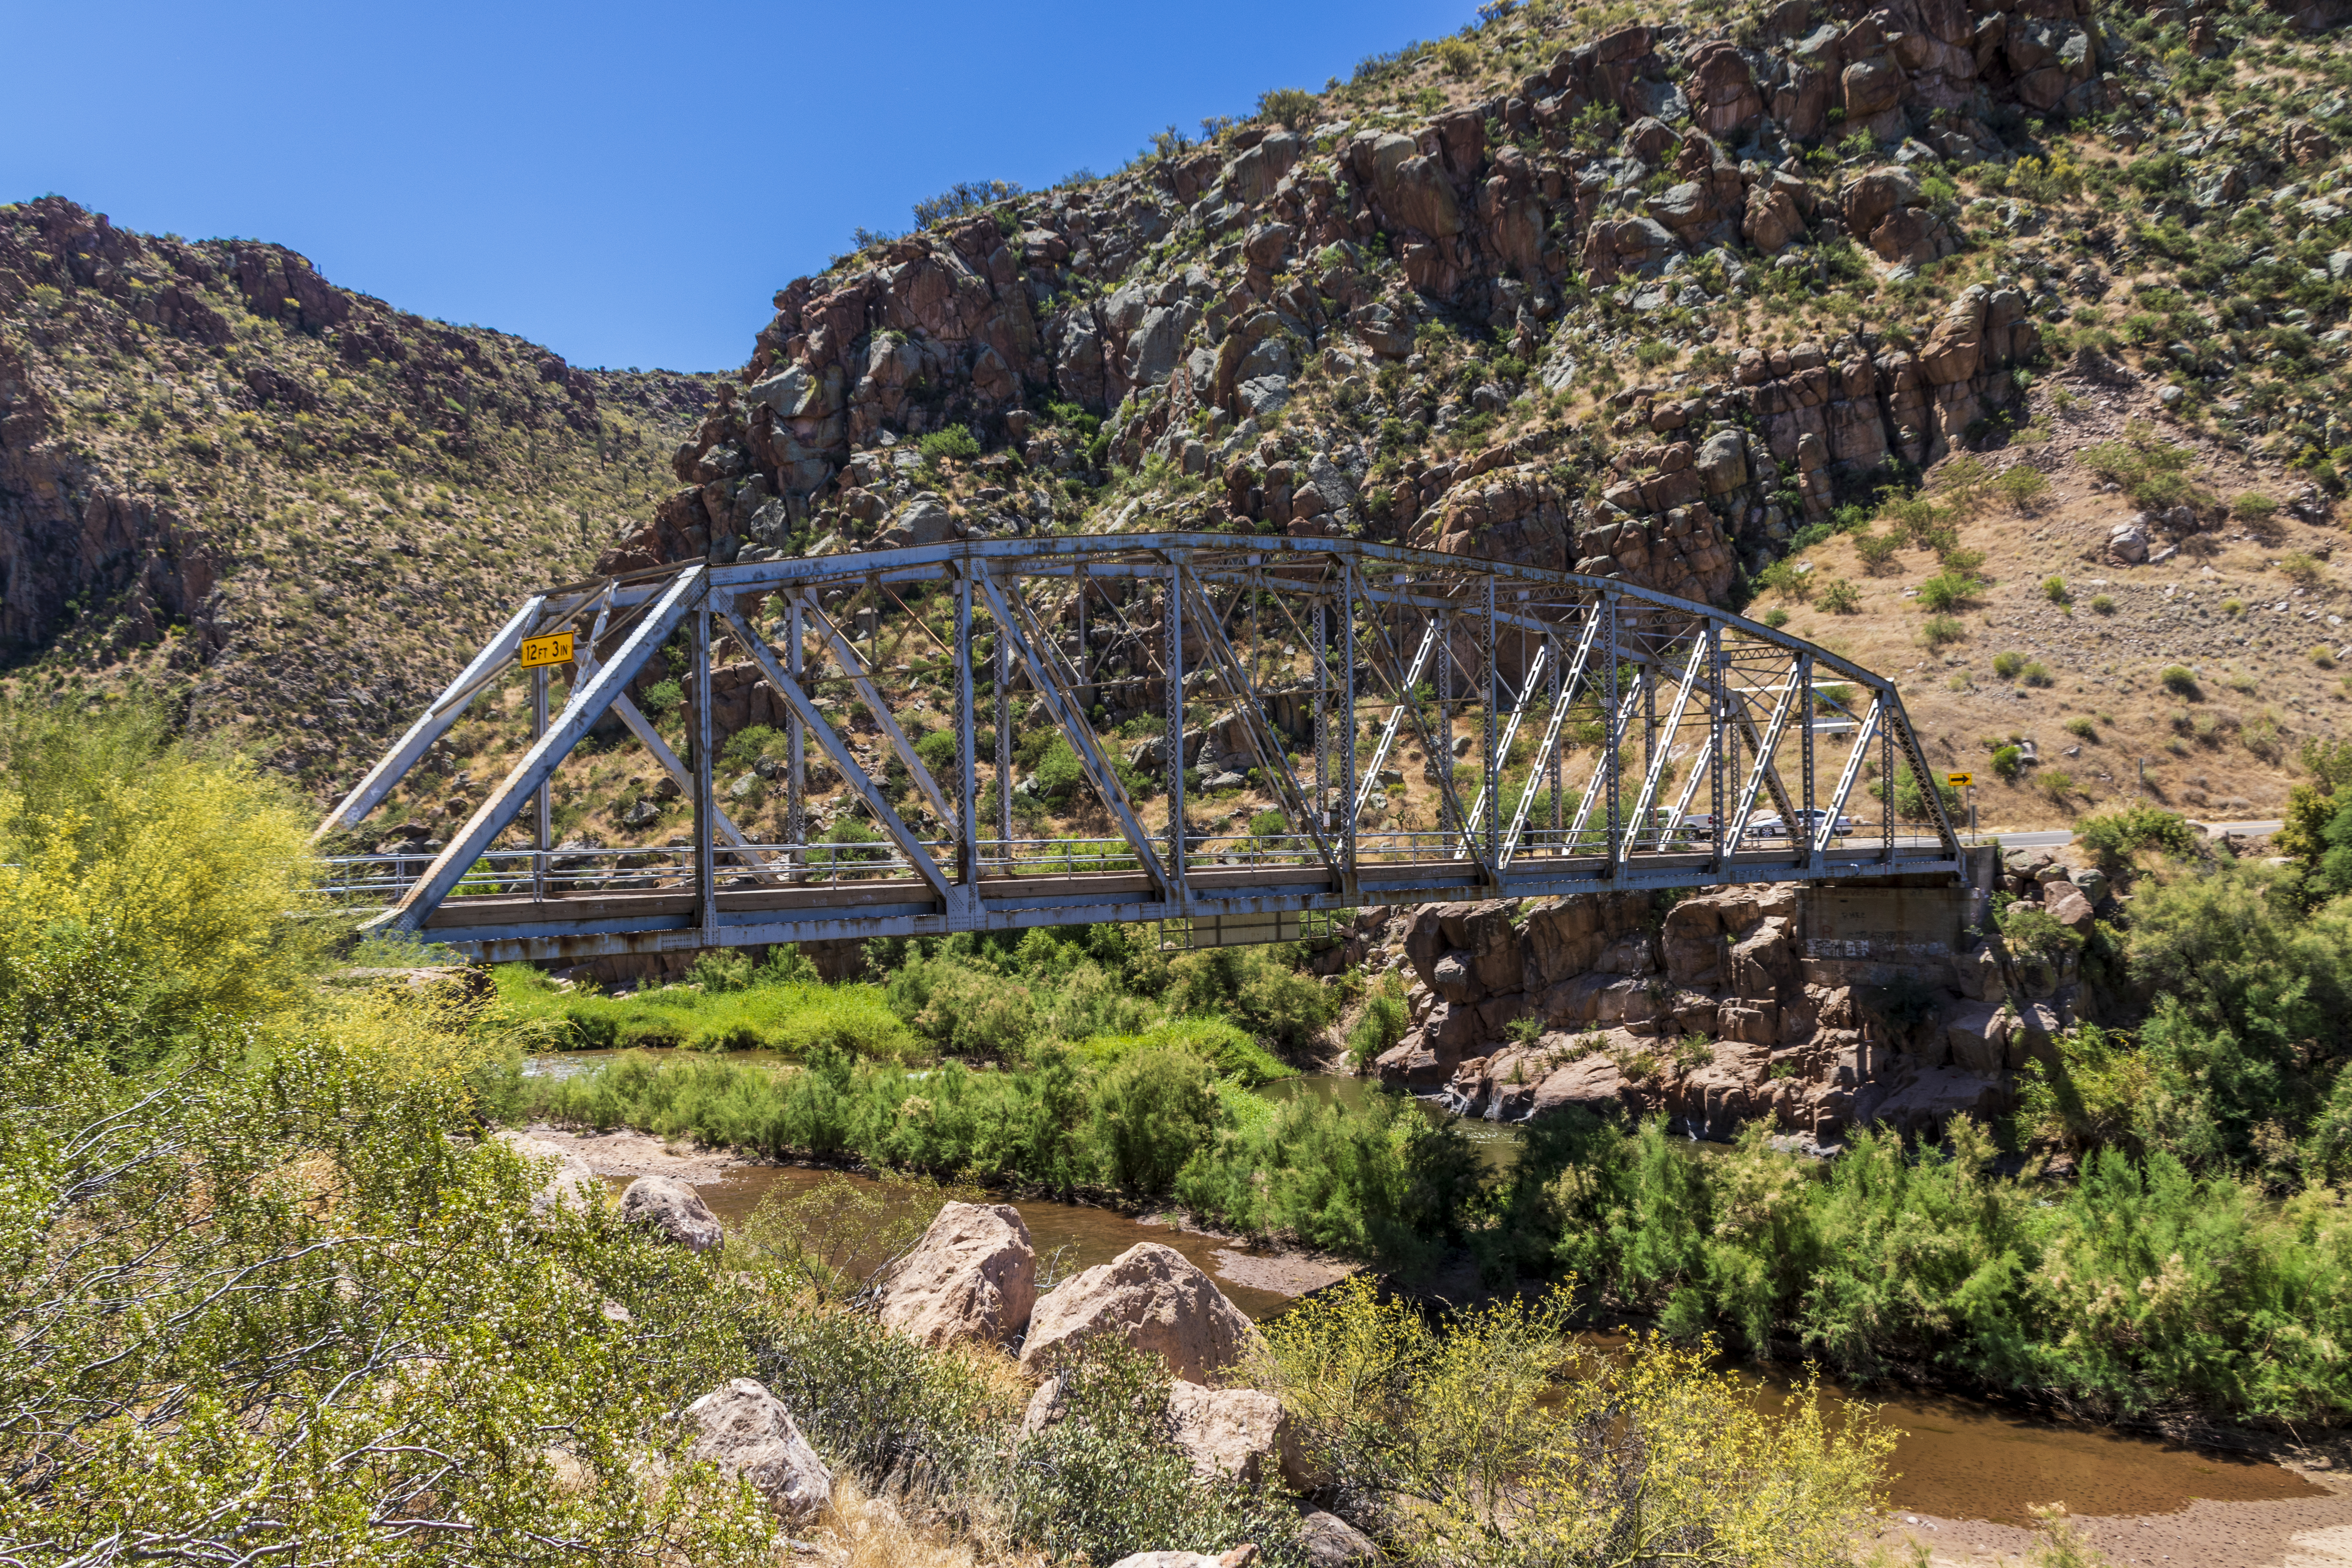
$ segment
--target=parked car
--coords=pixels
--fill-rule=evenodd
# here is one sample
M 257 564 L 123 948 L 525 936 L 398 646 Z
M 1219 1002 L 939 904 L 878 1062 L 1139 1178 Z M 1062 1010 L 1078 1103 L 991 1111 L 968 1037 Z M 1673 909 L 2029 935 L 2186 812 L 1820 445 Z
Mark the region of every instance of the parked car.
M 1790 836 L 1790 828 L 1786 820 L 1777 814 L 1751 820 L 1748 832 L 1749 838 L 1782 838 Z M 1830 822 L 1831 815 L 1825 808 L 1800 809 L 1796 816 L 1809 837 L 1818 834 L 1822 824 Z M 1832 838 L 1843 837 L 1857 830 L 1858 825 L 1853 817 L 1841 814 L 1835 819 L 1831 835 Z

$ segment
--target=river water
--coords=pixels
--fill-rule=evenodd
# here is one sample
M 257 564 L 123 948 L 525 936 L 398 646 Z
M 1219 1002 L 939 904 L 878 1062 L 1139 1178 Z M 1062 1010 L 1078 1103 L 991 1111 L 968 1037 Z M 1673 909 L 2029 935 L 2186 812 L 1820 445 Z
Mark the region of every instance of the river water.
M 2053 1420 L 2016 1407 L 1959 1397 L 1873 1390 L 1837 1396 L 1878 1405 L 1879 1418 L 1898 1430 L 1890 1494 L 1895 1508 L 1950 1519 L 2029 1525 L 2031 1506 L 2063 1500 L 2075 1516 L 2168 1515 L 2198 1500 L 2247 1502 L 2326 1497 L 2326 1489 L 2275 1464 L 2180 1447 L 2156 1438 Z M 1332 1269 L 1294 1265 L 1277 1251 L 1180 1228 L 1173 1223 L 1077 1204 L 1026 1199 L 1016 1203 L 1042 1260 L 1061 1274 L 1106 1262 L 1141 1240 L 1171 1246 L 1212 1276 L 1236 1305 L 1258 1320 L 1278 1314 L 1299 1294 L 1334 1277 Z M 835 1173 L 799 1166 L 743 1165 L 697 1189 L 730 1231 L 764 1199 L 812 1187 Z M 1309 1077 L 1268 1087 L 1274 1096 L 1312 1094 L 1346 1102 L 1378 1091 L 1357 1079 Z M 620 1052 L 576 1052 L 530 1058 L 527 1073 L 560 1078 L 584 1075 Z M 1505 1166 L 1517 1154 L 1515 1131 L 1474 1121 L 1465 1126 L 1491 1165 Z M 783 1062 L 769 1053 L 734 1053 L 727 1060 Z

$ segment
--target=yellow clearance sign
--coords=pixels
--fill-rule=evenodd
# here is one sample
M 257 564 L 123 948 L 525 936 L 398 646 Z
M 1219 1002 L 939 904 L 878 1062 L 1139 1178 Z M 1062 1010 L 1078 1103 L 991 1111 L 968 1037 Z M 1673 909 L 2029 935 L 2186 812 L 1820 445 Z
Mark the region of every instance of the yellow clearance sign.
M 1972 772 L 1954 772 L 1947 773 L 1947 784 L 1953 787 L 1972 787 L 1973 780 Z
M 520 668 L 527 668 L 566 664 L 572 661 L 574 633 L 567 631 L 545 637 L 524 639 L 520 648 Z

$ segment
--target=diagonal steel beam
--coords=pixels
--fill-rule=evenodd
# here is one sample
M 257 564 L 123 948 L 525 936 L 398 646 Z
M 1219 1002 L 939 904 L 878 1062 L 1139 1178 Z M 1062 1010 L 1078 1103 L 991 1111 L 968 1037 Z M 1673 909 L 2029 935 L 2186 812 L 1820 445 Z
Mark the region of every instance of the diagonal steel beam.
M 1002 636 L 1007 637 L 1031 678 L 1039 697 L 1072 746 L 1077 760 L 1163 900 L 1174 898 L 1174 883 L 1092 728 L 1069 695 L 1079 684 L 1062 663 L 1060 654 L 1036 623 L 1025 599 L 998 583 L 994 574 L 977 570 L 974 576 Z
M 1597 605 L 1589 616 L 1577 647 L 1560 682 L 1548 718 L 1544 735 L 1530 768 L 1528 788 L 1523 791 L 1504 839 L 1496 863 L 1506 868 L 1517 854 L 1528 813 L 1536 795 L 1536 782 L 1546 777 L 1558 750 L 1561 731 L 1577 686 L 1583 677 L 1600 632 L 1601 619 Z
M 1623 744 L 1623 733 L 1640 702 L 1639 685 L 1628 689 L 1621 700 L 1604 716 L 1603 749 L 1601 763 L 1588 780 L 1568 835 L 1567 847 L 1571 854 L 1580 846 L 1596 800 L 1609 794 L 1609 774 L 1619 766 L 1619 755 Z
M 1729 840 L 1735 850 L 1744 839 L 1758 795 L 1773 765 L 1773 759 L 1791 710 L 1796 707 L 1799 683 L 1793 677 L 1780 691 L 1763 735 L 1754 742 L 1755 761 L 1737 799 L 1729 833 Z M 1784 805 L 1782 821 L 1785 828 L 1793 835 L 1795 818 Z
M 545 595 L 530 596 L 393 746 L 328 815 L 310 840 L 313 845 L 333 833 L 357 826 L 394 789 L 411 768 L 459 718 L 475 695 L 513 658 L 546 604 Z
M 919 756 L 911 742 L 896 721 L 860 657 L 817 602 L 813 589 L 800 595 L 803 614 L 835 658 L 934 815 L 944 824 L 953 824 L 957 819 L 946 795 Z
M 1426 628 L 1402 685 L 1406 700 L 1401 700 L 1386 721 L 1372 755 L 1363 769 L 1360 794 L 1355 804 L 1359 813 L 1378 787 L 1378 777 L 1403 722 L 1411 692 L 1422 679 L 1439 637 L 1438 623 L 1433 618 Z M 1382 644 L 1387 644 L 1385 631 L 1380 633 Z
M 1461 819 L 1462 806 L 1450 776 L 1450 751 L 1443 751 L 1412 699 L 1412 688 L 1408 685 L 1398 689 L 1399 711 L 1410 717 L 1428 755 L 1439 763 L 1435 771 L 1448 817 L 1458 823 Z M 1465 845 L 1468 858 L 1475 865 L 1481 880 L 1490 888 L 1499 888 L 1499 870 L 1496 863 L 1488 860 L 1475 843 Z M 1387 655 L 1391 670 L 1404 668 L 1395 645 L 1377 616 L 1368 617 L 1381 651 Z M 1442 643 L 1444 637 L 1442 619 L 1431 632 Z M 1441 656 L 1450 661 L 1452 655 L 1450 647 L 1441 647 Z
M 1657 733 L 1666 739 L 1657 745 L 1631 815 L 1633 829 L 1625 837 L 1618 858 L 1622 864 L 1640 840 L 1647 826 L 1647 818 L 1660 787 L 1672 749 L 1671 738 L 1677 731 L 1705 661 L 1706 642 L 1695 637 L 1690 658 L 1677 688 L 1666 719 Z M 1662 836 L 1656 847 L 1664 847 Z
M 614 658 L 571 693 L 563 715 L 530 749 L 394 908 L 362 928 L 385 932 L 416 931 L 518 814 L 702 596 L 709 580 L 708 567 L 698 565 L 678 574 L 627 637 Z
M 728 602 L 720 609 L 733 636 L 761 670 L 761 674 L 799 716 L 805 730 L 814 738 L 914 868 L 941 899 L 954 901 L 948 879 L 914 831 L 905 823 L 800 685 L 784 669 L 764 641 L 751 630 L 736 606 Z
M 680 789 L 683 797 L 691 799 L 697 785 L 694 773 L 660 736 L 656 728 L 624 689 L 612 700 L 611 710 Z M 771 863 L 751 848 L 751 842 L 724 810 L 713 805 L 714 825 L 720 837 L 744 854 L 745 859 L 760 880 L 772 882 L 778 879 L 767 872 Z M 592 642 L 576 647 L 576 660 L 583 679 L 593 679 L 597 667 Z
M 1180 564 L 1177 572 L 1202 609 L 1206 647 L 1249 720 L 1244 728 L 1265 777 L 1279 785 L 1274 792 L 1294 831 L 1304 829 L 1327 868 L 1336 879 L 1341 876 L 1340 865 L 1327 839 L 1324 829 L 1306 805 L 1306 795 L 1290 768 L 1286 750 L 1258 699 L 1256 689 L 1236 658 L 1221 622 L 1204 591 Z
M 1825 852 L 1834 834 L 1835 824 L 1843 812 L 1860 776 L 1882 717 L 1883 700 L 1874 700 L 1863 717 L 1855 735 L 1853 744 L 1828 807 L 1826 815 L 1814 837 L 1813 849 L 1815 854 Z
M 1715 737 L 1710 731 L 1703 739 L 1692 760 L 1691 770 L 1660 832 L 1661 847 L 1668 844 L 1688 814 L 1699 785 L 1708 778 Z
M 1548 637 L 1538 647 L 1536 657 L 1525 673 L 1523 685 L 1514 702 L 1498 740 L 1494 742 L 1496 758 L 1492 771 L 1498 776 L 1507 763 L 1529 700 L 1536 689 L 1546 662 L 1552 655 L 1552 644 Z M 1465 826 L 1465 832 L 1475 835 L 1493 795 L 1499 794 L 1499 787 L 1492 792 L 1482 783 L 1481 790 L 1472 804 Z
M 1961 848 L 1955 830 L 1943 806 L 1941 788 L 1936 784 L 1925 754 L 1897 694 L 1890 689 L 1883 700 L 1893 708 L 1891 719 L 1897 745 L 1915 772 L 1920 789 L 1929 804 L 1940 847 L 1957 858 Z M 1890 804 L 1894 795 L 1894 779 L 1890 776 L 1886 783 Z

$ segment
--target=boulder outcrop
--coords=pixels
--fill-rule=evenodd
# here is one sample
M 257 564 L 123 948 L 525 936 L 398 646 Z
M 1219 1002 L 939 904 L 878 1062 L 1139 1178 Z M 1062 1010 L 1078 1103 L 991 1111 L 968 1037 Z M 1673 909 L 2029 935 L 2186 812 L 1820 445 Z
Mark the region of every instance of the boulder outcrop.
M 1049 1367 L 1057 1352 L 1098 1335 L 1116 1334 L 1138 1350 L 1160 1356 L 1176 1378 L 1213 1384 L 1257 1342 L 1257 1332 L 1245 1315 L 1221 1292 L 1210 1278 L 1171 1247 L 1141 1242 L 1108 1263 L 1081 1271 L 1036 1300 L 1021 1355 L 1024 1366 Z
M 1382 950 L 1411 972 L 1411 1031 L 1371 1066 L 1383 1084 L 1437 1100 L 1458 1114 L 1517 1122 L 1570 1110 L 1665 1116 L 1696 1136 L 1725 1140 L 1755 1120 L 1825 1144 L 1866 1121 L 1931 1131 L 1954 1114 L 2006 1109 L 2032 1044 L 2020 1003 L 2047 1004 L 2053 1028 L 2091 1005 L 2065 966 L 2026 963 L 2026 994 L 2011 997 L 1989 950 L 1971 944 L 1966 889 L 1875 884 L 1738 886 L 1684 898 L 1664 908 L 1641 894 L 1432 906 L 1397 915 L 1380 910 L 1361 957 L 1379 968 Z M 2088 921 L 2091 903 L 2085 892 L 2042 860 L 2006 870 L 2011 885 L 2028 887 L 2063 921 Z
M 507 1148 L 532 1170 L 536 1182 L 531 1207 L 535 1214 L 561 1205 L 583 1208 L 601 1200 L 605 1187 L 579 1154 L 559 1145 L 509 1128 L 492 1134 L 489 1141 Z
M 1009 1344 L 1029 1322 L 1037 1299 L 1035 1256 L 1030 1235 L 1017 1210 L 1008 1205 L 973 1205 L 951 1202 L 943 1205 L 914 1250 L 903 1261 L 886 1287 L 879 1313 L 883 1324 L 935 1348 L 962 1339 Z
M 743 1477 L 765 1499 L 780 1521 L 801 1523 L 814 1518 L 832 1500 L 832 1479 L 829 1470 L 801 1434 L 788 1410 L 762 1383 L 739 1377 L 688 1405 L 684 1416 L 695 1434 L 689 1451 L 690 1458 L 714 1461 L 725 1475 Z
M 1196 1471 L 1204 1477 L 1225 1475 L 1249 1484 L 1276 1480 L 1297 1493 L 1312 1490 L 1316 1483 L 1291 1420 L 1277 1395 L 1259 1390 L 1210 1388 L 1178 1378 L 1170 1387 L 1169 1410 L 1176 1442 L 1192 1459 Z
M 626 1222 L 648 1227 L 665 1240 L 698 1252 L 719 1246 L 723 1234 L 720 1223 L 692 1186 L 672 1178 L 651 1174 L 635 1178 L 621 1196 L 621 1217 Z

